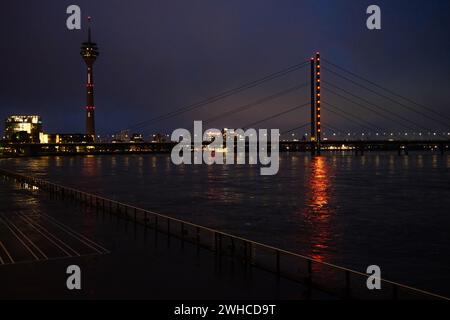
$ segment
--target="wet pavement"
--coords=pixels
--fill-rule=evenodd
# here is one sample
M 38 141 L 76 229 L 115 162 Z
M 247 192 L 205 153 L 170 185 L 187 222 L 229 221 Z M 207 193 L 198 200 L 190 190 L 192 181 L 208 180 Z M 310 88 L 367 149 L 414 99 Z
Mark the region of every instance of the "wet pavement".
M 49 194 L 37 190 L 21 189 L 19 185 L 1 179 L 0 184 L 0 299 L 30 298 L 35 299 L 183 299 L 329 299 L 329 296 L 262 270 L 251 268 L 234 259 L 224 257 L 218 258 L 213 252 L 133 223 L 76 203 L 52 199 Z M 69 290 L 65 284 L 69 276 L 65 271 L 71 264 L 81 267 L 81 290 Z

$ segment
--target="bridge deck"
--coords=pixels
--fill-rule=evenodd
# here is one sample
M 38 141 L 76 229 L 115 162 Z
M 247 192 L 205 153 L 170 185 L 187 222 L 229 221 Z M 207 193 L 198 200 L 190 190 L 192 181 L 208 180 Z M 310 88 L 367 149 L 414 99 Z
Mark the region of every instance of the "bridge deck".
M 79 155 L 100 154 L 141 153 L 169 153 L 177 143 L 171 142 L 165 143 L 75 143 L 53 144 L 10 144 L 0 143 L 0 157 L 59 155 Z M 371 151 L 396 151 L 408 153 L 409 150 L 416 150 L 427 151 L 437 149 L 442 154 L 450 148 L 450 140 L 443 140 L 437 139 L 435 140 L 325 140 L 321 141 L 321 150 L 355 150 L 356 152 Z M 309 141 L 279 141 L 280 151 L 311 151 L 316 148 L 316 145 Z M 202 145 L 208 145 L 205 141 Z

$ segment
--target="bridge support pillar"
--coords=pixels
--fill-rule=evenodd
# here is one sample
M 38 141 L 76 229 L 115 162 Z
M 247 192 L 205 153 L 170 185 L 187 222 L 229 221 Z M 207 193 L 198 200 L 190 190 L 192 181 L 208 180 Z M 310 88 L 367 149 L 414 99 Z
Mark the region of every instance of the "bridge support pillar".
M 321 92 L 321 64 L 320 53 L 318 52 L 311 59 L 311 113 L 311 152 L 312 156 L 321 154 Z
M 310 150 L 311 156 L 315 156 L 315 147 L 313 143 L 311 143 L 310 148 Z
M 316 154 L 319 155 L 321 154 L 321 138 L 322 134 L 321 117 L 321 59 L 320 54 L 318 51 L 315 56 L 315 81 L 314 85 L 315 91 L 315 118 L 316 140 Z

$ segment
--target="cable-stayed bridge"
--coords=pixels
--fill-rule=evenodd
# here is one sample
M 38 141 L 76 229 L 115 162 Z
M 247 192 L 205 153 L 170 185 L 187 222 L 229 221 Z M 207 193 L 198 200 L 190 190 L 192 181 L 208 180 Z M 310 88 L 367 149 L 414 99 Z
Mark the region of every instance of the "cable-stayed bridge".
M 447 148 L 450 137 L 450 117 L 438 111 L 372 81 L 327 59 L 323 59 L 318 51 L 311 59 L 291 66 L 210 97 L 204 100 L 135 124 L 129 127 L 130 131 L 147 131 L 160 122 L 193 113 L 193 120 L 202 120 L 209 127 L 213 127 L 231 117 L 239 120 L 230 122 L 234 128 L 277 128 L 273 124 L 274 120 L 279 124 L 282 119 L 299 119 L 298 125 L 281 131 L 281 144 L 290 149 L 289 144 L 295 150 L 314 149 L 318 152 L 323 149 L 334 149 L 343 144 L 361 151 L 365 149 L 390 149 L 394 148 L 408 152 L 408 147 L 429 148 L 443 150 Z M 307 80 L 243 104 L 224 110 L 213 107 L 217 103 L 295 73 L 299 79 L 306 79 L 302 73 L 306 75 Z M 283 107 L 279 100 L 293 94 L 300 96 L 297 103 Z M 215 115 L 203 118 L 201 112 L 207 107 L 217 111 Z M 252 118 L 252 122 L 243 124 L 238 118 Z M 337 118 L 346 124 L 345 128 L 335 122 Z M 267 109 L 267 105 L 277 107 Z
M 202 120 L 206 128 L 223 128 L 227 127 L 247 129 L 252 128 L 280 128 L 280 150 L 299 151 L 308 151 L 319 155 L 321 151 L 350 149 L 362 154 L 366 150 L 394 150 L 407 154 L 411 149 L 428 150 L 436 150 L 442 153 L 450 147 L 450 117 L 434 108 L 399 93 L 354 72 L 330 60 L 323 58 L 318 51 L 309 59 L 211 96 L 202 100 L 161 114 L 152 118 L 138 122 L 120 130 L 133 133 L 142 133 L 146 136 L 166 122 L 182 119 Z M 32 150 L 31 153 L 60 152 L 79 153 L 81 149 L 89 153 L 120 152 L 169 151 L 175 142 L 149 142 L 135 143 L 115 141 L 116 143 L 104 143 L 44 145 L 9 145 L 10 148 Z M 281 86 L 280 90 L 273 92 L 267 86 L 275 82 L 279 82 L 285 78 L 296 79 L 295 83 Z M 243 103 L 229 102 L 234 96 L 240 99 L 248 93 L 258 90 L 258 98 Z M 183 123 L 188 129 L 192 123 Z M 252 119 L 245 123 L 243 119 Z

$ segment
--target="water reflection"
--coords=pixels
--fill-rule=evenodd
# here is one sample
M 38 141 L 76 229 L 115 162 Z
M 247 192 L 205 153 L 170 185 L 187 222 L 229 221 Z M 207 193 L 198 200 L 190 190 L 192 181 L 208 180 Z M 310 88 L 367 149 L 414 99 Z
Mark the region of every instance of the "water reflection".
M 83 164 L 83 176 L 88 177 L 96 177 L 101 164 L 97 162 L 96 157 L 90 155 L 82 158 Z
M 366 153 L 365 159 L 344 154 L 330 155 L 315 158 L 303 153 L 281 154 L 280 172 L 277 176 L 260 177 L 260 166 L 239 166 L 173 165 L 169 155 L 142 155 L 142 160 L 130 155 L 111 155 L 97 156 L 97 161 L 91 157 L 51 157 L 0 159 L 1 167 L 81 189 L 203 225 L 310 256 L 318 260 L 340 264 L 361 270 L 376 261 L 381 261 L 394 280 L 417 279 L 448 292 L 450 280 L 442 271 L 449 265 L 447 254 L 449 246 L 448 228 L 450 216 L 445 208 L 449 208 L 450 155 L 416 154 L 412 152 L 406 158 L 395 153 Z M 25 201 L 18 199 L 5 199 L 4 203 Z M 129 164 L 125 165 L 124 157 L 129 157 Z
M 314 259 L 320 261 L 324 261 L 330 245 L 330 230 L 329 232 L 330 217 L 332 213 L 329 205 L 330 199 L 330 192 L 331 184 L 330 179 L 331 169 L 326 161 L 326 158 L 322 157 L 314 157 L 310 163 L 310 172 L 309 176 L 306 180 L 308 184 L 307 188 L 308 194 L 306 199 L 307 203 L 305 210 L 304 216 L 310 228 L 310 233 L 311 251 L 310 256 Z

